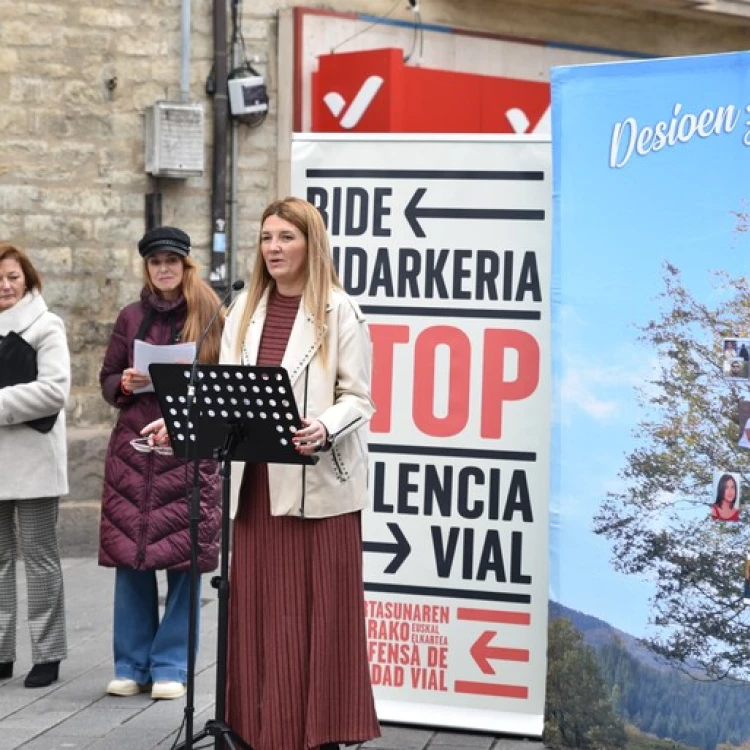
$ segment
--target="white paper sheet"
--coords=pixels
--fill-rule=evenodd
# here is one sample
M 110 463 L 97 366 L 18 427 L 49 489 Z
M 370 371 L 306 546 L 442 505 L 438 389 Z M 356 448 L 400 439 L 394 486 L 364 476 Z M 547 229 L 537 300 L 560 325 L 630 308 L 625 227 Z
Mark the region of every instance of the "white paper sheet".
M 196 351 L 196 344 L 191 342 L 169 345 L 155 345 L 136 339 L 134 343 L 134 368 L 140 372 L 147 373 L 150 364 L 155 363 L 178 364 L 189 364 L 193 362 Z M 134 390 L 134 393 L 154 392 L 153 384 L 149 383 L 149 385 L 139 389 Z

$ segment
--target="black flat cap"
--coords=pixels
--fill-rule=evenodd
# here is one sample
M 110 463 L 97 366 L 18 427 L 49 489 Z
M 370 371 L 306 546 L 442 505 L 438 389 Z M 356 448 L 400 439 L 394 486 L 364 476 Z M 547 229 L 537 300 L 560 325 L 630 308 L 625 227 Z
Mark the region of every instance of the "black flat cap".
M 149 230 L 138 243 L 138 248 L 141 255 L 144 258 L 153 253 L 159 251 L 174 252 L 184 257 L 189 255 L 191 247 L 191 241 L 189 235 L 177 228 L 173 227 L 164 226 Z

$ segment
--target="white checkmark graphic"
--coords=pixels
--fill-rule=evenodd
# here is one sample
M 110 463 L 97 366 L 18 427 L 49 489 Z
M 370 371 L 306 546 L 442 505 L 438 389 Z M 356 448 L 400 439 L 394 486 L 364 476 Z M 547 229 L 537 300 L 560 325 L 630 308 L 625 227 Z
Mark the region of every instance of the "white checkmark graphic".
M 513 108 L 506 111 L 505 116 L 516 134 L 521 134 L 526 133 L 530 123 L 524 111 L 518 108 Z
M 511 108 L 505 112 L 505 115 L 515 134 L 523 134 L 528 132 L 531 124 L 525 112 L 519 108 Z M 548 107 L 541 119 L 537 123 L 532 132 L 541 133 L 548 133 L 551 129 L 551 119 L 550 108 Z
M 343 129 L 350 129 L 355 127 L 371 103 L 384 82 L 383 78 L 374 75 L 367 78 L 344 113 L 339 123 Z M 325 103 L 334 116 L 338 118 L 346 106 L 346 100 L 337 92 L 333 91 L 326 94 L 323 98 Z

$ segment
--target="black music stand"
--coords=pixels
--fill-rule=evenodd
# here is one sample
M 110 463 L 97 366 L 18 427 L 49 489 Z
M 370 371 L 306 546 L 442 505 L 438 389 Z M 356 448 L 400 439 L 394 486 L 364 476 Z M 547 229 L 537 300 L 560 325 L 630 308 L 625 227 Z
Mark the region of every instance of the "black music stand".
M 226 722 L 226 689 L 229 580 L 229 552 L 231 465 L 233 461 L 264 463 L 315 464 L 318 457 L 300 456 L 291 439 L 302 425 L 287 372 L 283 367 L 220 365 L 202 365 L 196 368 L 180 364 L 151 364 L 149 370 L 175 456 L 193 460 L 216 459 L 222 464 L 222 506 L 220 575 L 211 578 L 211 585 L 217 589 L 219 605 L 215 705 L 214 717 L 193 738 L 194 693 L 197 601 L 198 525 L 200 517 L 200 497 L 196 464 L 190 511 L 191 559 L 191 597 L 188 634 L 187 693 L 185 712 L 186 741 L 176 746 L 176 750 L 192 748 L 194 743 L 212 735 L 215 739 L 215 750 L 253 750 Z

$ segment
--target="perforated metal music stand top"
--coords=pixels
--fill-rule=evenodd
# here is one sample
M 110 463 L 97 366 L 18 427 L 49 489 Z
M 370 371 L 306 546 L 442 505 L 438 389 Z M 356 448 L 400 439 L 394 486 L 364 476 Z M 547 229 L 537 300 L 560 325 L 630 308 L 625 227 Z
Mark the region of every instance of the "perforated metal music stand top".
M 231 460 L 261 463 L 282 463 L 315 464 L 315 457 L 300 456 L 291 439 L 302 425 L 287 371 L 283 367 L 223 365 L 200 365 L 197 369 L 195 396 L 192 414 L 188 390 L 192 366 L 180 364 L 151 364 L 149 370 L 175 456 L 187 458 L 216 458 L 231 433 L 236 432 L 238 439 L 231 456 Z

